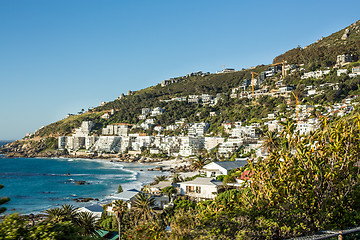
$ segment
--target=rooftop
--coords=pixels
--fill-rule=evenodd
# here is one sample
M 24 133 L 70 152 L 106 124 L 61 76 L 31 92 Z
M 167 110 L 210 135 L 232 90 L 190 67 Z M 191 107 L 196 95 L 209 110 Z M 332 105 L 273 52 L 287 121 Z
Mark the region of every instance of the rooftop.
M 227 170 L 230 170 L 242 167 L 246 165 L 248 163 L 247 160 L 240 160 L 238 161 L 222 161 L 214 162 L 207 164 L 204 168 L 208 165 L 213 164 L 219 165 L 220 166 Z
M 214 179 L 212 178 L 202 177 L 198 177 L 194 179 L 195 180 L 185 182 L 181 182 L 178 184 L 182 184 L 199 185 L 208 185 L 210 186 L 217 185 L 215 186 L 222 185 L 222 182 Z

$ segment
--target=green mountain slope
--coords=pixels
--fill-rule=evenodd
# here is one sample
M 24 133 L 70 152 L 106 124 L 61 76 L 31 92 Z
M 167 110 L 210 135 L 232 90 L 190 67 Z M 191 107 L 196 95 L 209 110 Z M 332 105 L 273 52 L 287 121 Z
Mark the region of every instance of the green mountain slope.
M 285 53 L 274 58 L 273 63 L 277 63 L 286 60 L 290 64 L 299 64 L 303 63 L 307 65 L 314 64 L 325 67 L 333 66 L 336 62 L 337 55 L 348 54 L 354 54 L 355 60 L 359 59 L 360 53 L 360 21 L 358 21 L 343 29 L 308 46 L 303 48 L 298 47 L 290 50 Z M 347 35 L 346 39 L 342 39 L 345 33 Z

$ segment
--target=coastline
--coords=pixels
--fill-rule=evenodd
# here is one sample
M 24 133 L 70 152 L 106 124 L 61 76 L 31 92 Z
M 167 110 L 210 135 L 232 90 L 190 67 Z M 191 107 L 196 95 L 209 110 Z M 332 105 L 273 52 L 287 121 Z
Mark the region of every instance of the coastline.
M 153 183 L 155 177 L 163 175 L 168 176 L 177 173 L 184 179 L 187 177 L 191 177 L 197 174 L 197 172 L 192 171 L 190 167 L 191 164 L 188 158 L 179 158 L 171 159 L 153 158 L 127 154 L 99 154 L 80 152 L 73 154 L 64 154 L 64 152 L 58 151 L 51 151 L 39 152 L 28 149 L 18 148 L 13 142 L 0 147 L 2 158 L 50 159 L 54 159 L 70 161 L 90 161 L 110 163 L 117 167 L 121 166 L 121 170 L 133 173 L 134 177 L 130 182 L 125 183 L 121 183 L 124 190 L 133 189 L 141 190 L 143 186 Z M 81 207 L 96 204 L 104 204 L 112 200 L 112 196 L 117 192 L 117 186 L 112 186 L 111 189 L 107 195 L 103 197 L 99 197 L 95 194 L 90 196 L 91 200 L 79 203 L 78 201 L 69 203 Z M 41 214 L 43 212 L 34 210 L 31 213 Z M 30 213 L 30 211 L 20 214 L 25 215 Z M 48 207 L 50 208 L 57 207 L 54 205 Z M 142 166 L 137 170 L 136 166 Z M 80 195 L 76 197 L 84 197 Z M 109 179 L 110 181 L 115 179 Z M 8 211 L 9 214 L 12 211 Z
M 82 164 L 81 161 L 92 162 L 97 162 L 103 165 L 103 169 L 110 170 L 118 169 L 129 173 L 131 174 L 119 175 L 115 175 L 112 177 L 113 172 L 109 175 L 103 175 L 100 173 L 94 173 L 101 180 L 103 186 L 109 186 L 106 188 L 101 188 L 101 194 L 95 191 L 86 195 L 79 194 L 73 195 L 77 192 L 66 192 L 66 196 L 75 195 L 65 200 L 67 204 L 71 204 L 77 207 L 87 206 L 97 204 L 104 204 L 112 200 L 112 196 L 116 193 L 118 184 L 121 184 L 124 190 L 135 188 L 139 190 L 145 185 L 153 182 L 155 177 L 161 175 L 169 175 L 169 173 L 165 171 L 148 171 L 146 170 L 155 166 L 151 164 L 141 163 L 126 163 L 115 161 L 111 159 L 98 159 L 76 158 L 36 158 L 39 159 L 46 159 L 50 161 L 53 159 L 69 162 L 74 162 L 78 164 Z M 47 207 L 42 203 L 37 207 L 24 209 L 22 206 L 24 202 L 19 198 L 9 195 L 10 198 L 18 200 L 18 203 L 10 201 L 8 206 L 4 206 L 8 208 L 6 214 L 10 214 L 14 212 L 18 212 L 22 215 L 33 213 L 34 214 L 41 214 L 43 210 L 55 207 L 65 203 L 55 201 Z M 100 187 L 102 186 L 92 182 L 90 186 L 87 182 L 84 187 L 76 187 L 76 189 L 88 189 L 96 186 Z M 82 202 L 76 202 L 75 198 L 87 198 L 87 197 L 92 198 L 88 201 Z M 70 171 L 69 176 L 67 177 L 77 179 L 75 175 L 80 175 Z M 1 194 L 6 196 L 6 191 Z M 48 175 L 53 175 L 51 171 Z M 121 178 L 126 182 L 122 182 Z M 93 164 L 88 165 L 93 167 Z M 99 169 L 92 169 L 95 171 Z M 8 183 L 9 188 L 10 190 L 10 185 Z M 107 163 L 104 166 L 103 163 Z M 66 184 L 61 186 L 67 186 Z

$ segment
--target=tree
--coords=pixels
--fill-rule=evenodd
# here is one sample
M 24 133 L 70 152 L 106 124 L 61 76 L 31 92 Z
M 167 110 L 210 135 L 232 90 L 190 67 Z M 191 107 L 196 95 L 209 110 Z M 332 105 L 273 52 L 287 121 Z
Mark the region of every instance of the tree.
M 193 162 L 192 161 L 192 166 L 197 170 L 199 171 L 205 166 L 206 160 L 200 155 L 199 154 Z
M 127 203 L 125 201 L 121 200 L 116 200 L 113 204 L 113 211 L 115 215 L 116 219 L 118 223 L 119 240 L 121 240 L 121 224 L 122 218 L 124 214 L 127 210 Z
M 0 198 L 0 205 L 4 204 L 10 201 L 10 198 L 6 197 L 2 197 L 4 198 Z M 0 207 L 0 214 L 6 211 L 6 208 L 4 207 Z M 1 190 L 4 186 L 0 184 L 0 188 Z
M 164 175 L 160 175 L 162 176 L 156 176 L 154 180 L 156 184 L 160 182 L 160 181 L 164 181 L 168 178 Z
M 59 208 L 60 207 L 45 210 L 46 218 L 47 222 L 50 222 L 62 224 L 69 222 L 72 226 L 81 229 L 76 231 L 79 232 L 81 236 L 86 236 L 90 235 L 93 236 L 97 236 L 96 227 L 96 221 L 94 216 L 90 213 L 82 212 L 78 212 L 78 210 L 75 206 L 66 204 Z M 42 227 L 48 228 L 48 226 L 44 226 Z
M 79 223 L 78 222 L 79 214 L 76 207 L 72 205 L 67 204 L 63 204 L 65 205 L 62 205 L 61 210 L 65 221 L 69 221 L 75 224 Z
M 48 240 L 80 240 L 84 238 L 78 234 L 80 229 L 69 221 L 61 222 L 56 222 L 51 220 L 47 220 L 39 222 L 35 226 L 29 227 L 26 220 L 25 220 L 16 213 L 4 217 L 6 218 L 0 223 L 0 239 L 10 239 L 8 240 L 16 239 L 39 240 L 37 239 Z
M 68 221 L 64 222 L 42 221 L 30 229 L 29 228 L 28 235 L 29 237 L 25 239 L 33 240 L 37 240 L 39 239 L 46 240 L 76 240 L 89 239 L 85 237 L 83 237 L 78 233 L 82 230 L 81 229 L 70 222 Z
M 153 218 L 154 211 L 153 211 L 152 207 L 154 206 L 155 202 L 154 198 L 150 197 L 152 196 L 148 194 L 148 195 L 141 193 L 139 193 L 136 197 L 136 198 L 133 205 L 133 209 L 138 219 L 140 219 L 145 222 L 145 221 Z
M 4 220 L 0 223 L 0 239 L 20 239 L 25 238 L 28 234 L 25 221 L 23 219 L 22 220 L 18 214 L 13 214 L 6 216 Z
M 286 112 L 287 105 L 284 103 L 283 103 L 279 105 L 279 112 L 284 113 Z
M 279 140 L 285 143 L 280 150 L 271 152 L 270 156 L 256 165 L 250 164 L 250 171 L 253 172 L 249 190 L 244 197 L 248 202 L 249 209 L 248 214 L 257 212 L 257 216 L 252 219 L 254 227 L 262 222 L 269 221 L 269 230 L 274 235 L 262 236 L 262 238 L 286 238 L 323 229 L 343 228 L 360 223 L 360 213 L 358 209 L 360 205 L 359 197 L 360 193 L 359 170 L 356 164 L 360 159 L 360 116 L 347 119 L 343 119 L 329 126 L 326 119 L 322 123 L 322 129 L 305 137 L 301 137 L 292 131 L 294 125 L 288 121 Z M 252 234 L 265 234 L 257 232 Z
M 94 215 L 92 213 L 88 212 L 80 212 L 78 215 L 77 222 L 82 236 L 98 236 L 96 229 L 96 219 Z
M 123 192 L 123 190 L 121 184 L 119 184 L 117 193 L 119 193 Z
M 44 212 L 46 216 L 47 220 L 56 221 L 54 222 L 59 222 L 64 220 L 64 215 L 62 209 L 58 207 L 55 208 L 49 209 L 48 209 L 44 211 Z
M 52 209 L 48 209 L 44 211 L 48 220 L 57 221 L 55 222 L 65 221 L 69 221 L 73 223 L 73 224 L 77 224 L 78 216 L 77 208 L 72 205 L 64 204 L 61 208 L 57 207 Z
M 276 131 L 268 131 L 264 133 L 266 134 L 265 135 L 264 140 L 262 146 L 265 149 L 269 152 L 273 152 L 274 150 L 278 149 L 279 145 L 278 138 L 278 132 Z

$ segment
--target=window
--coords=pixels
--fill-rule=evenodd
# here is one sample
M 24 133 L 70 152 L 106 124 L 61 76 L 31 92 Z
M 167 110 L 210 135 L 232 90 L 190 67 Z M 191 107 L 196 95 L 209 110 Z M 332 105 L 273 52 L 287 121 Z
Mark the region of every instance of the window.
M 195 192 L 197 193 L 201 193 L 201 187 L 197 186 L 186 186 L 186 193 L 191 193 Z

